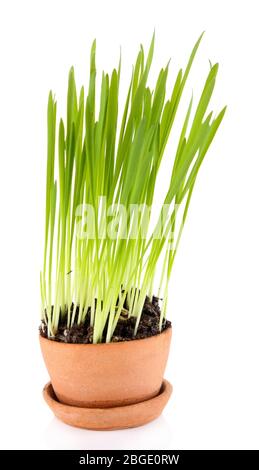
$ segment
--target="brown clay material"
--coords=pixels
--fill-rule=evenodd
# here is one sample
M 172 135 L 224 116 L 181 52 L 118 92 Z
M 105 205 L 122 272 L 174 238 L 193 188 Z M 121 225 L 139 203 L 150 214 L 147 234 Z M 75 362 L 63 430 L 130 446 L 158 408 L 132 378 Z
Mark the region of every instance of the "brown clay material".
M 91 344 L 68 344 L 49 340 L 40 336 L 40 344 L 45 363 L 48 370 L 56 397 L 63 404 L 87 408 L 109 408 L 139 403 L 157 396 L 160 391 L 169 351 L 172 329 L 168 328 L 160 334 L 152 337 L 127 342 Z
M 155 397 L 137 404 L 129 405 L 121 407 L 104 408 L 82 408 L 61 404 L 56 397 L 50 381 L 44 388 L 43 393 L 45 400 L 57 418 L 70 425 L 82 428 L 97 430 L 109 430 L 122 429 L 140 426 L 152 421 L 160 415 L 168 401 L 172 392 L 172 386 L 168 381 L 164 380 L 159 393 Z

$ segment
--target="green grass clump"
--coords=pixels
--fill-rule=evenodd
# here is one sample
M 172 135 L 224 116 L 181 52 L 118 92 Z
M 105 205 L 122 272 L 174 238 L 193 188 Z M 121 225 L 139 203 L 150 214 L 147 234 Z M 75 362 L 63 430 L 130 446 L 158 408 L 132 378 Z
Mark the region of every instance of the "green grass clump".
M 146 296 L 152 297 L 153 293 L 163 298 L 160 327 L 165 317 L 168 294 L 168 283 L 196 179 L 200 167 L 225 113 L 225 108 L 216 116 L 207 111 L 214 88 L 219 64 L 211 66 L 196 108 L 192 111 L 193 103 L 191 99 L 183 122 L 171 171 L 171 179 L 165 195 L 164 204 L 167 209 L 166 221 L 160 228 L 163 208 L 153 228 L 150 224 L 152 211 L 139 211 L 139 207 L 152 207 L 157 178 L 167 142 L 170 134 L 189 73 L 201 39 L 195 44 L 185 69 L 178 72 L 170 97 L 166 100 L 166 87 L 168 72 L 168 65 L 160 71 L 153 91 L 147 84 L 154 48 L 154 36 L 147 54 L 147 58 L 141 45 L 134 67 L 120 122 L 118 118 L 120 72 L 121 64 L 110 75 L 102 73 L 99 106 L 96 106 L 96 66 L 95 62 L 96 44 L 94 40 L 91 51 L 89 84 L 86 96 L 83 86 L 77 93 L 73 67 L 69 72 L 66 121 L 60 119 L 57 130 L 56 117 L 56 102 L 51 91 L 49 95 L 47 115 L 48 138 L 47 161 L 45 237 L 44 259 L 41 277 L 42 320 L 47 324 L 49 337 L 55 336 L 61 320 L 69 326 L 84 323 L 89 315 L 93 333 L 93 342 L 110 341 L 121 313 L 125 313 L 125 300 L 127 307 L 127 317 L 136 317 L 135 334 L 138 327 Z M 85 234 L 84 216 L 92 216 L 92 229 Z M 154 292 L 154 281 L 161 264 L 159 290 Z M 132 221 L 140 219 L 142 225 L 137 227 Z M 108 207 L 109 217 L 105 218 Z M 140 227 L 144 227 L 145 237 Z

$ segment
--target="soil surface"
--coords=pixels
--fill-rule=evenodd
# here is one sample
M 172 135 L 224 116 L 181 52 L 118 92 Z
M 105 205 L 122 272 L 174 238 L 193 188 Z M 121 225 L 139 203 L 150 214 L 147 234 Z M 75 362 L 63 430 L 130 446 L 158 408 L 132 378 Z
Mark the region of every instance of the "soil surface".
M 136 336 L 134 337 L 135 318 L 133 317 L 127 318 L 121 317 L 118 322 L 111 341 L 113 342 L 128 341 L 138 339 L 142 339 L 159 334 L 160 309 L 159 304 L 159 299 L 153 296 L 152 301 L 148 298 L 146 298 Z M 65 323 L 60 325 L 57 333 L 53 340 L 68 343 L 75 343 L 88 344 L 93 342 L 93 329 L 90 325 L 90 311 L 84 324 L 80 325 L 74 325 L 69 329 Z M 47 328 L 45 323 L 42 323 L 40 327 L 40 333 L 43 337 L 47 337 Z M 164 320 L 162 326 L 162 331 L 171 327 L 171 322 L 167 320 Z M 103 340 L 105 343 L 106 328 L 104 330 Z

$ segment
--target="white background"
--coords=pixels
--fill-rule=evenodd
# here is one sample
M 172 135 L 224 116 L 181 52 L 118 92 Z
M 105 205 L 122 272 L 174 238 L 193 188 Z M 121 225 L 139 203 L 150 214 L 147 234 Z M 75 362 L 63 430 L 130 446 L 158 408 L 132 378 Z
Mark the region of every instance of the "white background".
M 258 209 L 259 197 L 258 113 L 259 97 L 259 38 L 257 2 L 252 0 L 240 1 L 168 1 L 164 0 L 90 1 L 10 1 L 0 3 L 0 126 L 1 256 L 0 260 L 1 316 L 0 343 L 1 351 L 0 446 L 4 449 L 64 448 L 87 449 L 228 449 L 259 448 L 259 303 L 258 299 L 259 241 Z M 43 401 L 40 391 L 48 379 L 39 350 L 37 332 L 39 321 L 39 271 L 41 267 L 45 176 L 46 134 L 46 105 L 49 87 L 55 92 L 59 105 L 65 96 L 68 68 L 74 64 L 79 83 L 86 82 L 89 51 L 92 40 L 97 37 L 98 69 L 110 70 L 118 61 L 120 45 L 123 53 L 122 89 L 126 84 L 140 42 L 147 46 L 155 27 L 156 33 L 155 73 L 171 57 L 171 82 L 179 66 L 184 66 L 194 42 L 202 31 L 206 30 L 185 94 L 187 101 L 193 88 L 196 98 L 209 67 L 208 59 L 220 62 L 220 69 L 213 104 L 216 111 L 228 104 L 226 116 L 199 176 L 172 278 L 168 316 L 173 321 L 173 342 L 166 377 L 173 383 L 174 393 L 161 418 L 146 426 L 128 431 L 96 432 L 74 429 L 56 420 Z M 168 158 L 172 158 L 174 142 L 173 136 L 167 151 Z M 164 166 L 162 178 L 168 174 Z

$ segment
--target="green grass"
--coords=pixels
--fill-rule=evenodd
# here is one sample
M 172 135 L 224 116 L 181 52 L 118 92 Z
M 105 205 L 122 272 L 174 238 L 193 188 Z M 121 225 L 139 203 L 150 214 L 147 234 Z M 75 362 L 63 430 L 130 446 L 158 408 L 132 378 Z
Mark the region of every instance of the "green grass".
M 200 167 L 225 113 L 225 108 L 215 117 L 208 110 L 218 71 L 218 64 L 211 66 L 195 110 L 191 99 L 183 122 L 171 171 L 170 185 L 167 189 L 164 203 L 168 209 L 168 217 L 161 230 L 162 207 L 156 224 L 152 227 L 150 221 L 152 211 L 136 213 L 139 205 L 151 207 L 156 200 L 156 182 L 160 167 L 186 82 L 202 36 L 197 40 L 185 69 L 178 72 L 170 97 L 166 98 L 166 89 L 168 74 L 168 65 L 160 71 L 153 91 L 148 87 L 148 78 L 154 51 L 154 35 L 146 59 L 141 46 L 137 56 L 120 121 L 118 123 L 119 89 L 121 63 L 111 74 L 102 73 L 99 106 L 96 105 L 96 41 L 92 46 L 90 58 L 90 72 L 88 92 L 82 87 L 78 93 L 76 86 L 73 68 L 69 71 L 66 120 L 56 118 L 56 102 L 51 91 L 48 99 L 47 122 L 48 135 L 47 162 L 45 240 L 43 267 L 41 278 L 42 319 L 47 323 L 49 337 L 55 336 L 61 319 L 69 325 L 84 323 L 88 314 L 93 328 L 93 343 L 110 341 L 126 300 L 128 316 L 136 317 L 135 330 L 136 334 L 146 296 L 156 294 L 163 299 L 160 327 L 165 316 L 168 297 L 168 285 L 174 261 L 193 190 Z M 92 236 L 83 237 L 82 217 L 89 206 L 93 214 Z M 143 239 L 139 228 L 131 222 L 142 219 L 144 229 L 148 235 Z M 110 211 L 107 228 L 104 199 Z M 107 229 L 117 235 L 113 238 L 107 236 Z M 158 290 L 153 286 L 160 277 Z

